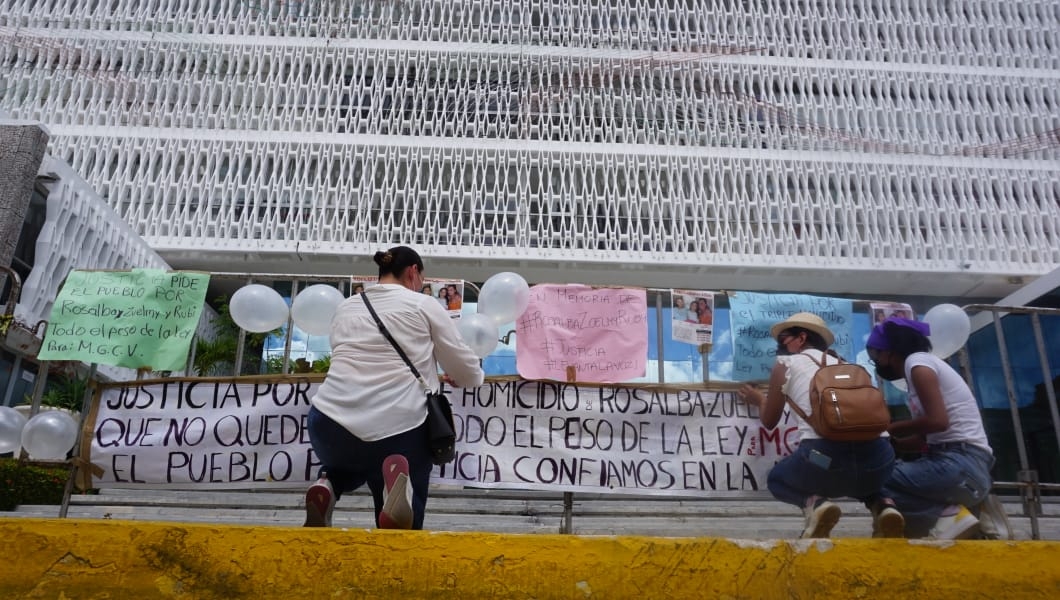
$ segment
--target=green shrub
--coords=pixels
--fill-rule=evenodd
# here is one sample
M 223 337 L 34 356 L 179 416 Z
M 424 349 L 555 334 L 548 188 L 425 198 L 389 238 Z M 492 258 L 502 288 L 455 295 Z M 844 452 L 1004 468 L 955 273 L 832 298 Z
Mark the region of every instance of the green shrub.
M 69 473 L 66 467 L 49 467 L 21 464 L 14 458 L 0 458 L 0 511 L 12 511 L 20 504 L 33 505 L 51 504 L 58 505 L 62 503 L 63 492 Z
M 41 398 L 41 405 L 67 409 L 71 411 L 80 412 L 82 408 L 84 396 L 88 385 L 88 380 L 65 376 L 59 376 L 49 381 L 47 390 Z
M 331 355 L 328 354 L 312 362 L 311 368 L 314 373 L 326 373 L 329 371 L 331 363 Z

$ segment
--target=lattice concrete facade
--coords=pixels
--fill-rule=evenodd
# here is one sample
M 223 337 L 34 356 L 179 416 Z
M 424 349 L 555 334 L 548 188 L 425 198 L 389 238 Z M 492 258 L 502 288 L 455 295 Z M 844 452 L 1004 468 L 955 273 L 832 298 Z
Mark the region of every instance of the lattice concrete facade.
M 41 182 L 47 194 L 47 218 L 36 242 L 33 269 L 23 285 L 20 302 L 16 305 L 16 316 L 25 323 L 32 324 L 49 319 L 54 299 L 67 273 L 74 269 L 94 270 L 144 268 L 168 270 L 170 266 L 127 224 L 121 221 L 114 212 L 84 180 L 66 164 L 52 156 L 45 156 L 40 168 Z
M 386 245 L 408 242 L 431 258 L 431 274 L 480 279 L 500 270 L 516 270 L 533 280 L 921 295 L 1002 295 L 1060 264 L 1060 4 L 1054 0 L 821 0 L 817 2 L 700 0 L 558 0 L 538 2 L 423 0 L 152 0 L 0 0 L 0 108 L 47 124 L 54 137 L 51 149 L 84 175 L 128 223 L 173 264 L 219 271 L 372 272 L 364 256 Z
M 60 287 L 69 271 L 74 269 L 93 270 L 145 268 L 169 270 L 171 266 L 156 252 L 65 162 L 45 154 L 39 170 L 38 183 L 46 197 L 46 219 L 35 244 L 34 264 L 29 276 L 23 283 L 19 300 L 15 308 L 15 318 L 29 326 L 39 327 L 40 321 L 47 321 Z M 98 375 L 113 380 L 127 380 L 135 378 L 136 370 L 99 364 Z M 210 306 L 204 306 L 197 334 L 208 339 L 214 336 L 213 320 L 217 314 Z

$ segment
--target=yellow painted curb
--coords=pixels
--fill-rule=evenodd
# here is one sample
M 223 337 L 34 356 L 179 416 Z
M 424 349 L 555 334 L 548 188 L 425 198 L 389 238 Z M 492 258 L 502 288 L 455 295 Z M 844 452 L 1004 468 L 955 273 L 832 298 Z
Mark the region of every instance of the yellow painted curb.
M 306 529 L 117 521 L 2 519 L 0 525 L 4 551 L 0 566 L 0 598 L 98 599 L 151 598 L 213 599 L 372 598 L 516 598 L 520 599 L 663 598 L 671 599 L 740 598 L 1060 598 L 1060 542 L 963 542 L 943 544 L 893 540 L 843 539 L 831 541 L 747 542 L 708 538 L 601 537 Z

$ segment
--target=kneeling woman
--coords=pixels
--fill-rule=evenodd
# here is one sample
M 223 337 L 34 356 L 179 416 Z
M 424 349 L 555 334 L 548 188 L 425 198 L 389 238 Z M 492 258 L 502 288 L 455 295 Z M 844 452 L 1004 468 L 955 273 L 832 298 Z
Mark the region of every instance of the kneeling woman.
M 899 448 L 905 450 L 922 450 L 926 442 L 927 453 L 915 461 L 899 461 L 884 489 L 884 495 L 892 499 L 905 517 L 909 537 L 929 536 L 938 539 L 956 539 L 974 535 L 978 520 L 969 510 L 980 504 L 988 495 L 992 482 L 990 471 L 994 460 L 975 397 L 963 378 L 946 362 L 931 353 L 930 328 L 926 323 L 891 316 L 881 324 L 874 327 L 866 344 L 869 357 L 875 364 L 878 376 L 891 381 L 904 379 L 908 389 L 907 403 L 913 418 L 892 423 L 889 431 Z
M 902 515 L 891 505 L 882 504 L 879 493 L 894 467 L 895 453 L 886 437 L 858 442 L 837 442 L 822 438 L 792 410 L 791 417 L 797 420 L 800 442 L 795 452 L 775 465 L 768 475 L 768 488 L 778 500 L 802 508 L 806 521 L 802 538 L 827 538 L 841 515 L 841 509 L 830 498 L 854 497 L 873 507 L 875 536 L 900 538 L 904 525 Z M 787 398 L 808 416 L 812 414 L 809 397 L 811 380 L 822 363 L 835 364 L 841 360 L 828 349 L 835 337 L 820 317 L 811 313 L 799 313 L 771 327 L 771 335 L 778 341 L 777 358 L 772 370 L 767 395 L 745 383 L 738 392 L 748 403 L 758 407 L 762 424 L 770 429 L 781 421 Z

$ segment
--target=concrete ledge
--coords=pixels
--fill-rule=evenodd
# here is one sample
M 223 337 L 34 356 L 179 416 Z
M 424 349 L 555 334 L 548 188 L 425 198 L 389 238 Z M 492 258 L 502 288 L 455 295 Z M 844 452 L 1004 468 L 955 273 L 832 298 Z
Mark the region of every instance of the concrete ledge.
M 103 521 L 14 519 L 0 521 L 0 536 L 5 550 L 0 565 L 0 598 L 185 598 L 189 599 L 392 598 L 672 598 L 962 598 L 970 595 L 982 598 L 1060 597 L 1060 542 L 962 542 L 945 544 L 895 540 L 845 539 L 830 541 L 745 541 L 705 538 L 597 537 L 341 530 Z

